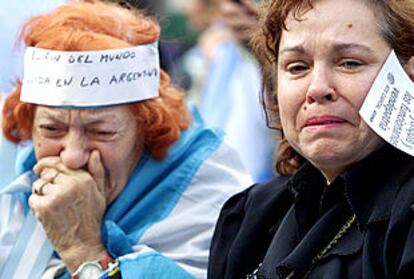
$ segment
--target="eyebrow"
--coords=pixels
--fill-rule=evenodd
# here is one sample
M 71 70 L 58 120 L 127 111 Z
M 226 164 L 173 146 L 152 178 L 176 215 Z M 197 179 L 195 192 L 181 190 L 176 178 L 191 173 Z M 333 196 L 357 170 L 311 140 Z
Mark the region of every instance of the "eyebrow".
M 334 45 L 333 49 L 335 50 L 333 51 L 339 52 L 344 51 L 350 49 L 359 49 L 363 51 L 370 52 L 371 54 L 372 50 L 372 49 L 367 46 L 361 44 L 353 43 L 339 43 Z M 305 49 L 301 46 L 295 46 L 291 47 L 287 47 L 282 49 L 279 53 L 280 54 L 286 53 L 289 52 L 299 53 L 301 54 L 305 53 Z
M 89 121 L 84 124 L 89 125 L 98 125 L 104 123 L 112 123 L 117 119 L 116 114 L 109 112 L 111 113 L 105 112 L 95 112 L 97 111 L 89 113 L 88 114 Z M 52 119 L 50 120 L 61 123 L 65 123 L 63 119 L 65 115 L 60 112 L 48 111 L 43 111 L 41 117 Z
M 353 43 L 342 43 L 334 45 L 334 50 L 338 52 L 343 51 L 349 49 L 357 49 L 368 52 L 372 53 L 372 49 L 369 47 L 361 44 Z
M 101 119 L 93 120 L 92 118 L 92 120 L 86 123 L 85 124 L 89 126 L 92 126 L 104 124 L 112 124 L 116 123 L 112 121 L 111 120 L 107 121 Z
M 281 50 L 280 50 L 279 54 L 282 54 L 288 52 L 305 53 L 305 51 L 303 47 L 301 46 L 295 46 L 293 47 L 287 47 Z
M 39 117 L 42 118 L 46 118 L 50 119 L 54 121 L 63 123 L 62 118 L 63 118 L 61 113 L 57 112 L 42 111 L 42 112 Z

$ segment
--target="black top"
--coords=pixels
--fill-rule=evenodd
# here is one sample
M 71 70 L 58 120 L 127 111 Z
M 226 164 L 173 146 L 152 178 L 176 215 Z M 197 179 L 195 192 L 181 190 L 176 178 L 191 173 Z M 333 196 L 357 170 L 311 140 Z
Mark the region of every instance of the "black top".
M 349 168 L 330 185 L 326 187 L 326 180 L 316 168 L 307 162 L 293 177 L 279 177 L 266 184 L 253 186 L 229 199 L 223 208 L 218 222 L 212 243 L 208 273 L 210 279 L 229 278 L 244 278 L 259 267 L 256 278 L 393 278 L 414 278 L 414 158 L 407 155 L 391 147 L 387 146 Z M 328 246 L 326 253 L 316 260 L 315 256 Z

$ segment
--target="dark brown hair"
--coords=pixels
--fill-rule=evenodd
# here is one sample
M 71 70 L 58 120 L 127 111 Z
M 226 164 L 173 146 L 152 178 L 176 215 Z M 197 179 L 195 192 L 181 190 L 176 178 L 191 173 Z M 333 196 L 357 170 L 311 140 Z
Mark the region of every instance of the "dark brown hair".
M 278 51 L 282 31 L 286 29 L 285 23 L 288 15 L 292 14 L 295 19 L 300 20 L 303 14 L 313 8 L 312 4 L 313 0 L 265 0 L 260 11 L 260 19 L 259 24 L 251 43 L 254 52 L 262 67 L 263 81 L 262 100 L 267 116 L 267 122 L 269 127 L 276 129 L 280 131 L 281 139 L 276 156 L 276 163 L 275 167 L 277 172 L 282 175 L 292 175 L 304 161 L 304 160 L 290 145 L 284 136 L 279 115 L 276 86 Z M 414 2 L 410 0 L 362 0 L 373 7 L 375 13 L 380 34 L 384 39 L 395 51 L 398 57 L 403 64 L 407 62 L 414 54 Z

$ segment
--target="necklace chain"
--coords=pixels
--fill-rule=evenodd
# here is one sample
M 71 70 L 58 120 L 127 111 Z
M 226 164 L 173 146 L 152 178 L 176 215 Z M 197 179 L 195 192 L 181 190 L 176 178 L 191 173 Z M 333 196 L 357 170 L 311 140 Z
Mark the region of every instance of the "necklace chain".
M 350 228 L 355 221 L 356 220 L 356 216 L 354 213 L 346 222 L 341 228 L 331 241 L 313 258 L 312 263 L 313 264 L 317 263 L 324 255 L 332 249 L 332 247 L 336 245 L 337 243 Z
M 307 278 L 317 263 L 318 262 L 330 251 L 345 234 L 351 227 L 353 223 L 354 223 L 356 219 L 356 215 L 354 213 L 340 229 L 330 242 L 319 252 L 317 254 L 312 260 L 310 269 L 308 271 L 303 278 Z
M 340 229 L 330 242 L 319 252 L 317 254 L 312 260 L 311 265 L 311 267 L 305 275 L 304 278 L 307 278 L 315 265 L 318 262 L 330 251 L 352 226 L 356 219 L 356 215 L 354 213 Z M 262 264 L 259 264 L 259 267 L 251 274 L 247 275 L 246 279 L 254 279 L 258 278 L 258 272 Z M 294 270 L 287 275 L 286 279 L 289 279 L 294 277 L 295 273 Z

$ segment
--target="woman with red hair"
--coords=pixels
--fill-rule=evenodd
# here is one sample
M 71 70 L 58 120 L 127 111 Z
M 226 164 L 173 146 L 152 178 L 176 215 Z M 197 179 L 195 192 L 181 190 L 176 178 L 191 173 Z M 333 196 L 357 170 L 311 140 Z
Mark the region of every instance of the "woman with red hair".
M 5 101 L 2 118 L 4 137 L 20 146 L 15 166 L 19 176 L 10 184 L 0 189 L 0 278 L 122 278 L 182 278 L 206 278 L 208 250 L 216 218 L 225 199 L 251 182 L 232 151 L 223 144 L 221 131 L 205 128 L 195 111 L 193 119 L 181 92 L 170 84 L 169 76 L 159 68 L 159 56 L 157 46 L 160 30 L 155 22 L 137 11 L 99 2 L 67 4 L 48 14 L 33 17 L 23 26 L 22 37 L 26 45 L 23 80 Z

